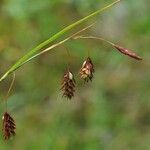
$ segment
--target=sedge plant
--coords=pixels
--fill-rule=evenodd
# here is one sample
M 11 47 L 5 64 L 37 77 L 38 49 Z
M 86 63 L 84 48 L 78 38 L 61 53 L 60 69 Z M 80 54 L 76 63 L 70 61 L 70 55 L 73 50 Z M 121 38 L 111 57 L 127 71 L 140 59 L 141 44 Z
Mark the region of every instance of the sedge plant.
M 142 60 L 142 58 L 136 54 L 136 53 L 131 50 L 127 48 L 125 48 L 107 40 L 101 37 L 89 36 L 85 36 L 81 35 L 81 33 L 87 30 L 95 24 L 95 23 L 92 24 L 80 30 L 69 36 L 61 41 L 57 42 L 57 44 L 55 41 L 64 36 L 65 34 L 76 27 L 92 18 L 106 10 L 110 8 L 121 1 L 122 0 L 116 0 L 116 1 L 102 8 L 79 20 L 63 29 L 48 39 L 29 51 L 29 52 L 22 57 L 14 64 L 4 74 L 0 79 L 0 82 L 7 78 L 9 74 L 13 74 L 13 78 L 10 86 L 6 96 L 4 100 L 5 101 L 6 109 L 3 116 L 3 131 L 4 139 L 8 140 L 11 137 L 16 134 L 15 130 L 16 128 L 15 121 L 8 112 L 7 107 L 7 101 L 14 82 L 15 76 L 15 71 L 17 70 L 25 64 L 29 62 L 39 56 L 47 52 L 49 52 L 53 49 L 65 43 L 70 40 L 72 42 L 75 40 L 84 39 L 88 39 L 99 40 L 105 42 L 110 45 L 121 53 L 126 55 L 137 60 Z M 76 83 L 74 79 L 74 75 L 70 68 L 68 67 L 65 72 L 63 76 L 62 84 L 61 85 L 61 89 L 63 93 L 63 97 L 64 96 L 70 99 L 74 96 L 75 91 Z M 92 80 L 94 72 L 94 66 L 91 58 L 89 57 L 87 58 L 86 58 L 79 72 L 80 77 L 85 81 L 87 82 Z M 52 41 L 56 43 L 51 45 Z M 49 45 L 50 45 L 50 46 L 46 46 Z M 42 49 L 45 48 L 44 50 Z

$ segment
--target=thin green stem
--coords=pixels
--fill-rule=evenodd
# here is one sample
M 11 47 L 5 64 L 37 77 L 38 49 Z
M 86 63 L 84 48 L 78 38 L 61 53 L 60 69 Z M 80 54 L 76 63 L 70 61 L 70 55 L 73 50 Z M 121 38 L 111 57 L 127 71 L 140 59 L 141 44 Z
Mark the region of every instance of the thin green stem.
M 67 48 L 64 44 L 65 51 L 66 49 L 67 59 L 68 57 L 67 61 L 67 65 L 68 71 L 70 69 L 71 61 L 71 55 L 69 50 L 68 47 Z
M 13 74 L 13 77 L 10 85 L 6 95 L 4 99 L 5 104 L 5 108 L 7 112 L 7 100 L 9 96 L 11 91 L 14 84 L 15 78 L 15 71 Z
M 74 39 L 89 39 L 100 40 L 105 42 L 113 46 L 115 44 L 105 39 L 100 37 L 90 36 L 81 36 L 83 35 L 74 37 Z
M 137 60 L 142 60 L 142 57 L 138 56 L 136 53 L 131 50 L 127 48 L 125 48 L 116 44 L 113 43 L 105 39 L 100 37 L 90 36 L 83 36 L 82 35 L 74 37 L 74 39 L 91 39 L 103 41 L 109 44 L 115 48 L 116 49 L 123 54 L 128 56 Z

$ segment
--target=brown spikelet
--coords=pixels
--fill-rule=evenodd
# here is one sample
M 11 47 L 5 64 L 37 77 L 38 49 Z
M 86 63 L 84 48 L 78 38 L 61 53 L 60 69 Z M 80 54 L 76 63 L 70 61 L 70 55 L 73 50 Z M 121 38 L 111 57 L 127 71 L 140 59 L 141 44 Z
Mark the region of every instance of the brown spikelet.
M 90 58 L 89 56 L 86 60 L 85 62 L 84 60 L 84 62 L 81 69 L 80 70 L 79 75 L 80 73 L 81 78 L 83 78 L 87 83 L 89 80 L 92 81 L 94 70 L 94 66 L 91 59 Z
M 62 84 L 61 90 L 63 91 L 63 96 L 70 99 L 74 96 L 75 88 L 75 80 L 72 73 L 69 71 L 69 68 L 65 74 L 64 73 Z
M 4 138 L 5 140 L 9 140 L 11 136 L 14 136 L 15 135 L 15 131 L 16 127 L 14 119 L 8 114 L 10 113 L 5 112 L 2 119 L 3 119 L 3 130 L 2 128 Z
M 119 45 L 115 45 L 115 43 L 113 46 L 122 53 L 129 56 L 129 57 L 133 58 L 137 60 L 141 60 L 143 59 L 131 50 L 120 46 Z

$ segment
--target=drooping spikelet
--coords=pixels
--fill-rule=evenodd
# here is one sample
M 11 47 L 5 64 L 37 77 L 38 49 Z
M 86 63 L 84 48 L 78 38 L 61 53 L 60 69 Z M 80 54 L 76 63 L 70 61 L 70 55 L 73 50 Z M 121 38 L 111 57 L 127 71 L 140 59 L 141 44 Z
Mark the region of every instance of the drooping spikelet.
M 81 69 L 80 70 L 79 75 L 80 73 L 81 78 L 83 78 L 87 83 L 89 80 L 92 81 L 94 71 L 94 67 L 91 59 L 90 58 L 89 56 L 86 60 L 85 62 L 84 60 L 84 62 Z
M 120 52 L 126 55 L 128 55 L 128 56 L 137 60 L 142 60 L 142 57 L 138 56 L 136 53 L 131 50 L 118 45 L 114 45 L 116 44 L 112 45 Z
M 75 88 L 75 80 L 72 73 L 69 71 L 69 68 L 65 74 L 64 73 L 62 84 L 61 90 L 63 91 L 63 96 L 69 98 L 70 99 L 74 96 Z
M 3 130 L 2 128 L 4 138 L 5 140 L 9 140 L 11 136 L 14 136 L 15 135 L 15 131 L 16 127 L 14 119 L 8 114 L 10 113 L 5 112 L 2 119 L 3 121 Z

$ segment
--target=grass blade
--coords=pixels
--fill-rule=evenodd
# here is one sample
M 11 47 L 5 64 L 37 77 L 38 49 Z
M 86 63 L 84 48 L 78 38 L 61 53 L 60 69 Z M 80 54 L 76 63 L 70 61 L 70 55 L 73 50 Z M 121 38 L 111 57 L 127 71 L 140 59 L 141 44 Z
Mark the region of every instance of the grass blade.
M 8 75 L 20 67 L 24 64 L 26 64 L 23 62 L 25 62 L 32 57 L 39 51 L 44 47 L 50 43 L 54 41 L 65 34 L 66 33 L 75 27 L 81 24 L 82 23 L 86 22 L 87 20 L 99 14 L 105 10 L 111 7 L 121 1 L 119 0 L 118 0 L 114 2 L 101 9 L 100 9 L 89 15 L 85 17 L 70 25 L 65 28 L 57 33 L 53 36 L 51 37 L 47 40 L 40 44 L 36 47 L 32 49 L 25 55 L 21 58 L 6 72 L 0 79 L 0 81 L 4 80 Z

